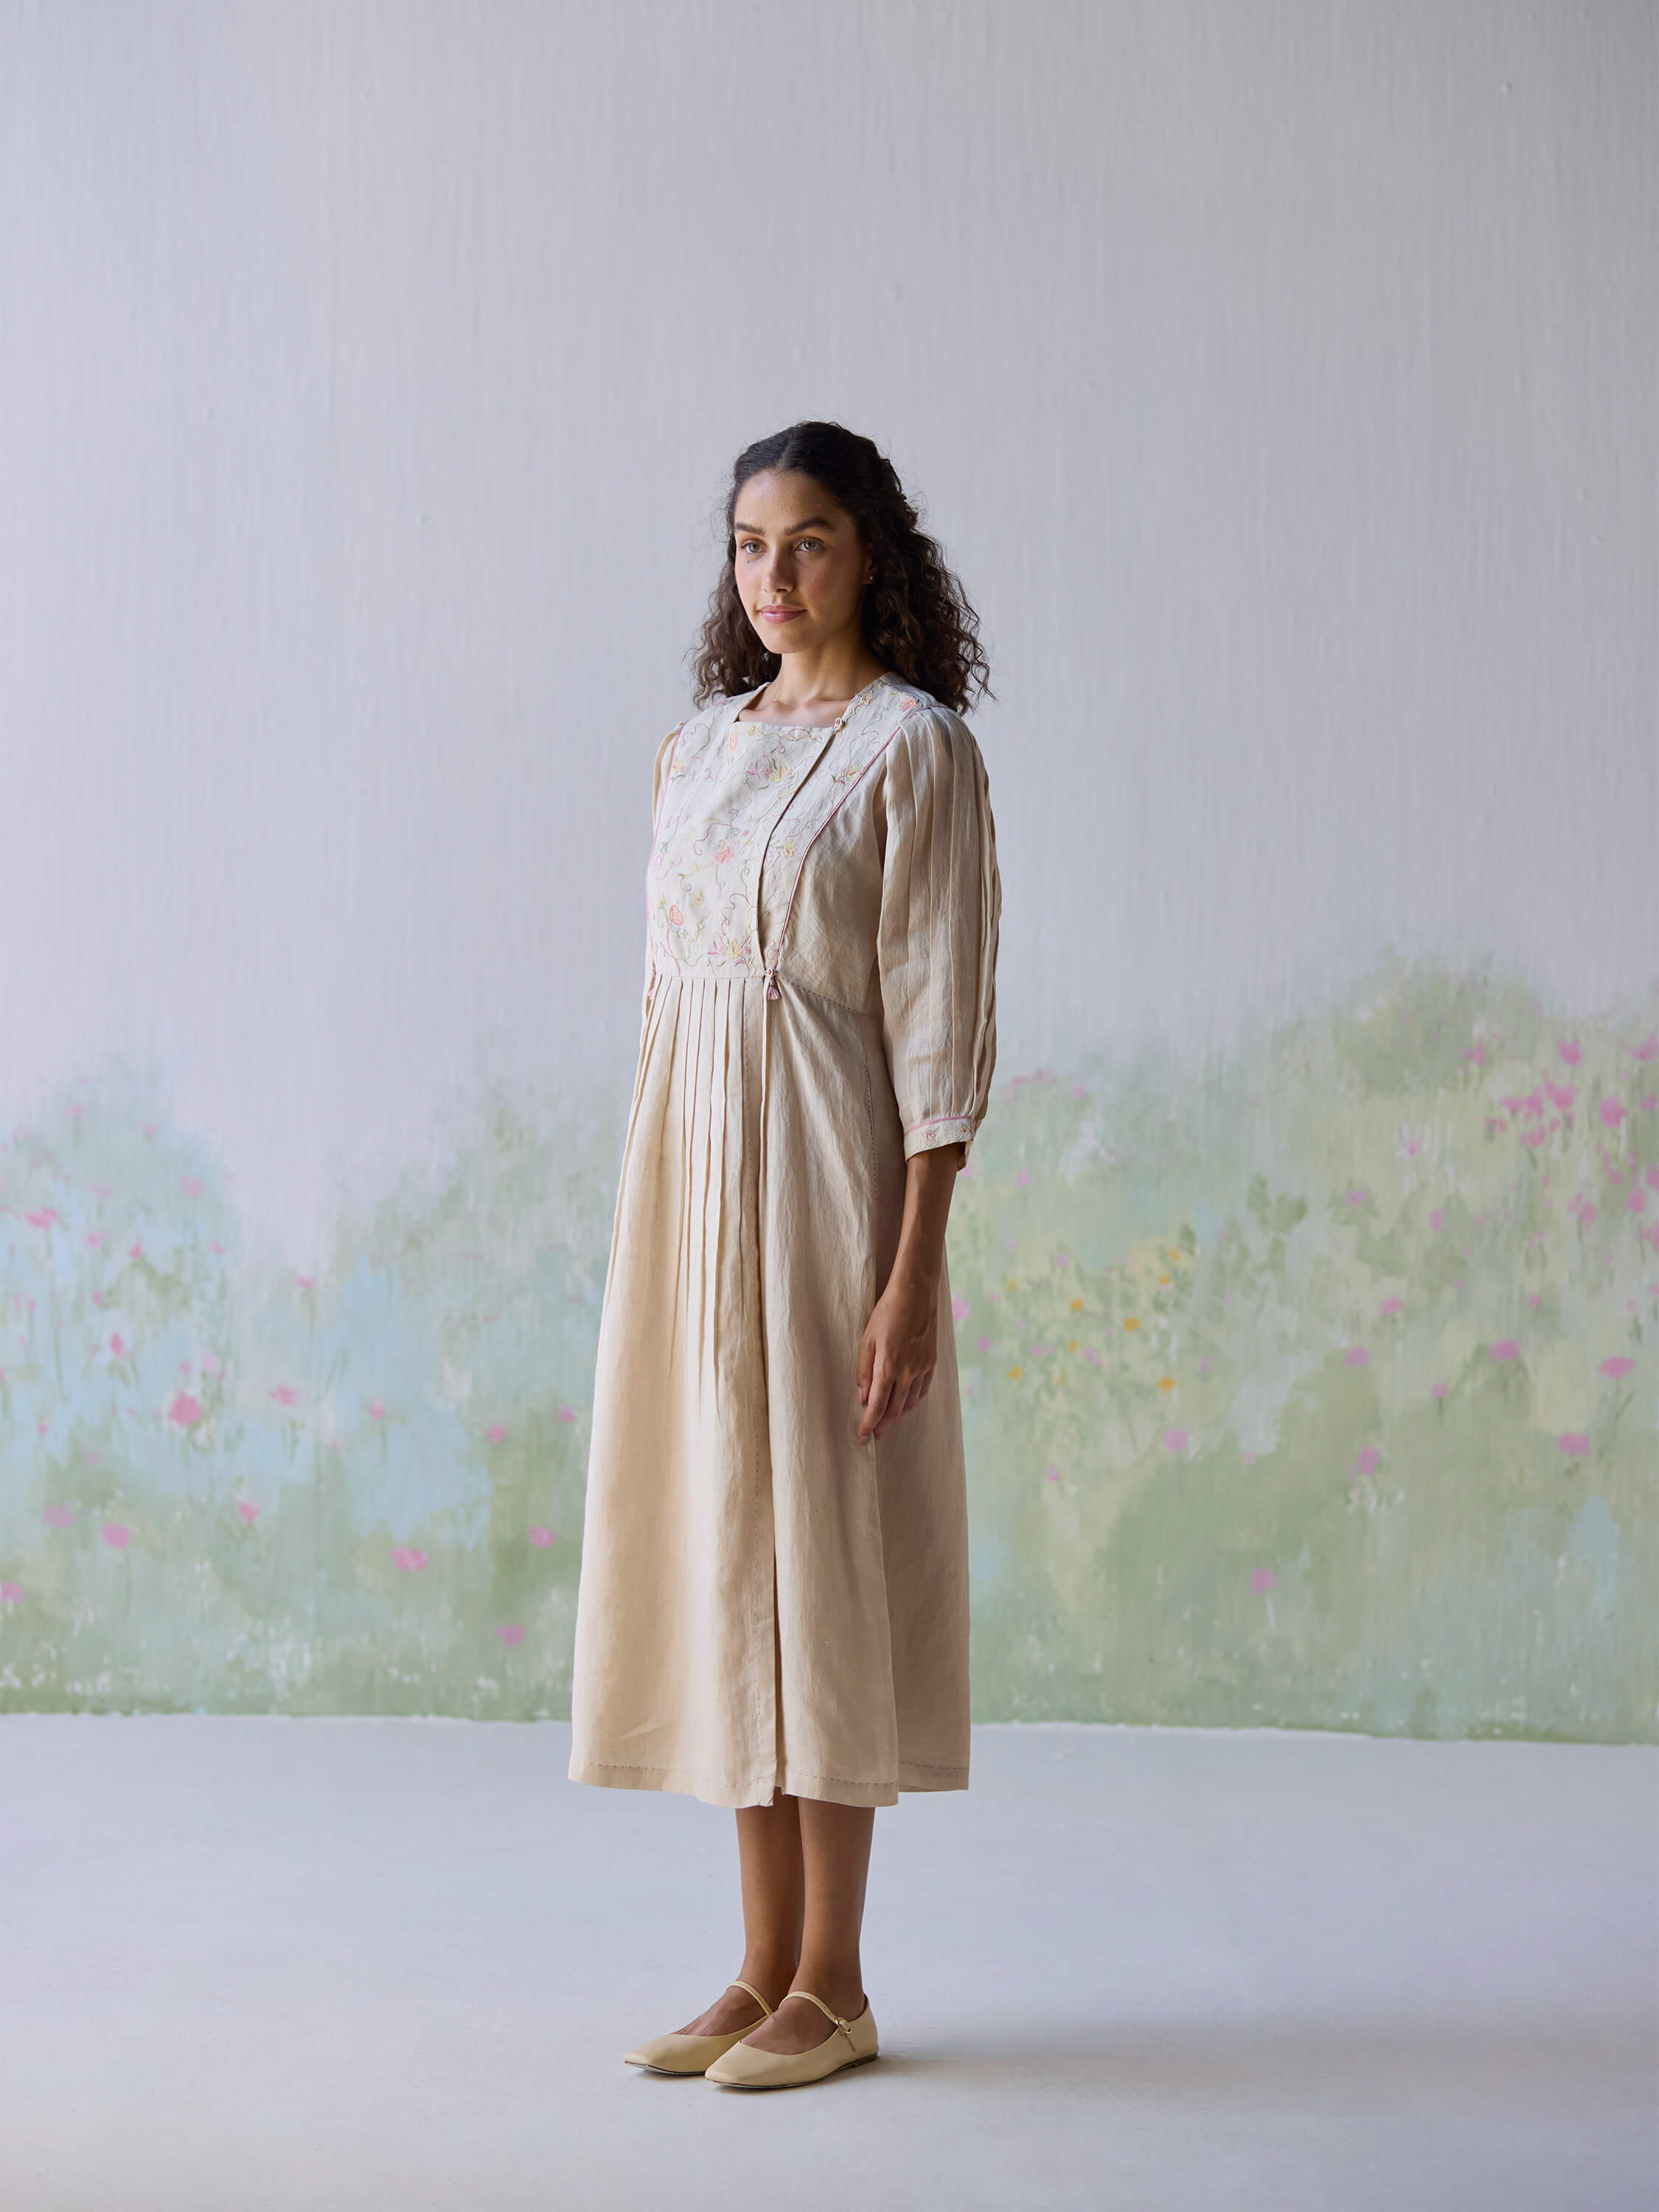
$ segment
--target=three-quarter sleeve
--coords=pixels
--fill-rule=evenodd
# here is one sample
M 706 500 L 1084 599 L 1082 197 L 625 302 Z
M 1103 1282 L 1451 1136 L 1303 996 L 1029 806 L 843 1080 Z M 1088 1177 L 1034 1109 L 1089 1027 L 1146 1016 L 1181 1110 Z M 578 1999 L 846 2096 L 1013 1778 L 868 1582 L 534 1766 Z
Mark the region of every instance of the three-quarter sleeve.
M 960 1142 L 963 1166 L 988 1105 L 996 1048 L 994 981 L 1002 901 L 987 774 L 977 742 L 962 717 L 945 707 L 931 707 L 908 717 L 887 751 L 884 785 L 885 840 L 877 955 L 886 1055 L 902 1125 L 904 1156 Z

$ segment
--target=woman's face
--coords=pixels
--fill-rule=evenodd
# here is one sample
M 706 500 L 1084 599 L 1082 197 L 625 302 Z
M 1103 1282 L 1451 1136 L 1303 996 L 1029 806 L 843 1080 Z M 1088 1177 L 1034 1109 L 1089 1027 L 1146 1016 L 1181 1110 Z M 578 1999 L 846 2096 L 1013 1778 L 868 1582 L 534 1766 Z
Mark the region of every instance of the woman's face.
M 768 650 L 784 655 L 823 645 L 851 628 L 856 632 L 870 560 L 852 520 L 811 477 L 798 471 L 763 471 L 747 479 L 739 490 L 734 513 L 733 555 L 736 585 L 750 622 Z

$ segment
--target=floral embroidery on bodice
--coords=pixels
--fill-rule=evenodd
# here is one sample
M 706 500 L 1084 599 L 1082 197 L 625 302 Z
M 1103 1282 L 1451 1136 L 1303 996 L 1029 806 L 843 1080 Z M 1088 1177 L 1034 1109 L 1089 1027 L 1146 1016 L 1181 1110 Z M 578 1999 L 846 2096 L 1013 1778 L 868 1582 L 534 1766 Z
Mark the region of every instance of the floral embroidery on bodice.
M 837 722 L 820 727 L 744 722 L 737 716 L 760 690 L 726 699 L 683 725 L 667 768 L 647 874 L 647 935 L 653 963 L 672 972 L 720 976 L 758 975 L 764 964 L 759 932 L 761 872 L 769 856 L 785 866 L 792 885 L 810 843 L 910 710 L 929 699 L 890 673 L 877 678 L 854 699 Z

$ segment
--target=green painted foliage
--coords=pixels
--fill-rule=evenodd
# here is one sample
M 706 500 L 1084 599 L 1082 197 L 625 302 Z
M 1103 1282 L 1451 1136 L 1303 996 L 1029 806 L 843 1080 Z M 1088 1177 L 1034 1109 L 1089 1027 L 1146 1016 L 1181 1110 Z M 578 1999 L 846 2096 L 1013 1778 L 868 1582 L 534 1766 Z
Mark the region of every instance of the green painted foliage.
M 1224 1064 L 1090 1056 L 1064 1075 L 1005 1073 L 954 1200 L 948 1249 L 969 1454 L 975 1716 L 1354 1728 L 1382 1733 L 1655 1740 L 1659 1573 L 1659 1041 L 1652 1008 L 1567 1025 L 1516 983 L 1393 961 L 1340 1008 L 1246 1042 Z M 591 1378 L 619 1155 L 622 1102 L 481 1097 L 429 1179 L 413 1176 L 340 1231 L 331 1266 L 312 1282 L 247 1244 L 207 1158 L 126 1080 L 71 1087 L 0 1150 L 0 1707 L 547 1716 L 567 1713 Z

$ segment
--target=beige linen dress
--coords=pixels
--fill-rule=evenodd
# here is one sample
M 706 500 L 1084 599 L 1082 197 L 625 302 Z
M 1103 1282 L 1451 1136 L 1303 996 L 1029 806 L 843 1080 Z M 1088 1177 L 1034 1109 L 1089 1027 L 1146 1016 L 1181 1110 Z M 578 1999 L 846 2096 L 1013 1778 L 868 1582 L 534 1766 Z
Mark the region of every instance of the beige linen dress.
M 860 1443 L 859 1346 L 897 1249 L 909 1154 L 972 1141 L 986 1113 L 995 1057 L 994 977 L 1001 899 L 986 770 L 975 738 L 957 713 L 889 672 L 824 728 L 737 720 L 760 687 L 702 709 L 661 741 L 655 765 L 642 1032 L 623 1152 L 599 1332 L 574 1648 L 571 1779 L 607 1786 L 678 1790 L 725 1807 L 767 1804 L 776 1790 L 856 1806 L 893 1804 L 898 1791 L 966 1787 L 969 1740 L 966 1484 L 951 1289 L 941 1269 L 936 1373 L 927 1395 L 878 1438 Z

